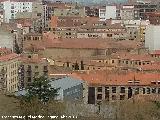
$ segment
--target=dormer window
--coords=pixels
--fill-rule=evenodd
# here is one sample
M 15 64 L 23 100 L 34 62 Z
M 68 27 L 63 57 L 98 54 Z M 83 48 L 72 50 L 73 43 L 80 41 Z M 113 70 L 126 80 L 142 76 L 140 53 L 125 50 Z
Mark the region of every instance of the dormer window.
M 140 83 L 140 80 L 128 80 L 128 84 L 129 83 L 137 84 Z
M 134 83 L 140 83 L 140 80 L 135 80 Z
M 151 84 L 156 85 L 156 81 L 151 81 Z
M 128 83 L 133 83 L 133 81 L 132 80 L 128 80 Z

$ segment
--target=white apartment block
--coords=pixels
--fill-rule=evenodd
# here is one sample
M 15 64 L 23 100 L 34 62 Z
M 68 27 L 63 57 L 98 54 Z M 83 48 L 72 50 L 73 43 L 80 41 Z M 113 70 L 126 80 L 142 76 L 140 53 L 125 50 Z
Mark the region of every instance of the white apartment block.
M 107 19 L 116 19 L 116 6 L 112 6 L 111 4 L 111 6 L 107 5 L 104 9 L 104 7 L 99 9 L 99 17 L 100 21 L 105 21 Z
M 145 40 L 145 46 L 147 49 L 148 47 L 150 51 L 155 50 L 160 50 L 160 34 L 159 36 L 160 32 L 160 25 L 149 25 L 149 27 L 148 25 L 146 29 Z
M 6 30 L 5 29 L 3 26 L 0 26 L 0 47 L 4 48 L 8 48 L 12 50 L 14 49 L 14 35 L 8 31 Z
M 9 23 L 10 18 L 11 19 L 15 19 L 16 18 L 16 14 L 19 12 L 32 12 L 32 6 L 33 0 L 7 0 L 0 3 L 3 5 L 5 19 L 3 20 L 8 23 Z

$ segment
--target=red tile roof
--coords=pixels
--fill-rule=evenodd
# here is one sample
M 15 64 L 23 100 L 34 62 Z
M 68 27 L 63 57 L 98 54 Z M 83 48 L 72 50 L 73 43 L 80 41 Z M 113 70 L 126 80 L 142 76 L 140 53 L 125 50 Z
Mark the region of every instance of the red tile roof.
M 119 73 L 113 72 L 115 73 L 109 73 L 105 71 L 92 71 L 94 72 L 86 73 L 74 73 L 71 75 L 70 76 L 76 77 L 80 78 L 79 77 L 83 80 L 88 82 L 91 85 L 119 85 L 123 86 L 128 85 L 126 86 L 141 85 L 152 85 L 151 82 L 153 81 L 160 82 L 160 74 L 156 73 L 158 74 L 152 73 L 139 73 L 129 72 L 123 73 Z M 135 78 L 135 81 L 139 81 L 139 83 L 133 83 L 134 80 Z M 156 84 L 159 86 L 160 86 L 160 84 Z M 130 83 L 131 81 L 132 83 Z
M 142 70 L 147 71 L 160 71 L 160 64 L 156 63 L 152 63 L 154 64 L 150 64 L 144 65 L 138 68 L 138 69 L 144 71 Z
M 149 55 L 145 54 L 133 54 L 127 53 L 121 54 L 117 53 L 119 54 L 116 53 L 111 55 L 114 57 L 112 58 L 117 58 L 127 60 L 134 60 L 147 61 L 155 61 L 155 59 Z
M 18 55 L 14 53 L 9 53 L 11 54 L 4 55 L 0 57 L 0 62 L 4 62 L 15 59 L 15 58 L 19 58 L 19 55 Z
M 160 55 L 160 50 L 156 50 L 150 53 L 152 55 Z

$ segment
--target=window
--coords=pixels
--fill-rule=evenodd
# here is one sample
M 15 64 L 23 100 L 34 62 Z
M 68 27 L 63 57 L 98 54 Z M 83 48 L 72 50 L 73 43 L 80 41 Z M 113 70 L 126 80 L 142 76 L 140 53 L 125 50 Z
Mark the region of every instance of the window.
M 37 16 L 41 16 L 41 13 L 37 13 Z
M 28 37 L 28 40 L 31 40 L 31 37 Z
M 26 81 L 31 82 L 31 77 L 28 77 L 28 80 Z
M 139 88 L 136 88 L 135 91 L 135 95 L 139 94 Z
M 102 100 L 102 94 L 98 94 L 97 96 L 97 100 Z
M 151 84 L 156 85 L 156 81 L 151 81 Z
M 38 66 L 36 64 L 35 68 L 38 69 Z
M 112 60 L 112 63 L 114 63 L 114 60 Z
M 116 93 L 116 87 L 112 87 L 112 93 Z
M 121 93 L 125 93 L 125 87 L 121 87 L 120 92 Z
M 137 61 L 136 60 L 135 65 L 137 65 Z
M 35 72 L 35 76 L 38 76 L 39 74 L 39 72 Z
M 147 93 L 146 92 L 144 87 L 143 90 L 143 94 Z
M 107 37 L 112 37 L 112 34 L 107 34 Z
M 105 98 L 108 102 L 109 100 L 109 87 L 105 87 Z
M 158 94 L 160 94 L 160 88 L 158 88 Z
M 116 95 L 112 95 L 112 100 L 116 100 Z
M 11 13 L 14 13 L 14 10 L 11 10 Z
M 124 100 L 125 99 L 125 95 L 120 95 L 120 100 Z
M 150 88 L 147 88 L 147 94 L 150 94 Z
M 35 37 L 35 40 L 37 40 L 37 37 Z
M 152 88 L 152 93 L 156 93 L 156 88 Z
M 98 87 L 97 90 L 98 92 L 102 92 L 102 87 Z
M 44 70 L 47 70 L 49 68 L 46 66 L 44 66 Z

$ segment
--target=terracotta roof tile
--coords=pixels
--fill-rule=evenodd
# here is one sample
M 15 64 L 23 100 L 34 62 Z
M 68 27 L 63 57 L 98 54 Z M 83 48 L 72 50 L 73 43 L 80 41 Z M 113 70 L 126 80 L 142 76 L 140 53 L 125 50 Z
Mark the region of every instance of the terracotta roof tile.
M 154 81 L 159 82 L 160 80 L 160 74 L 150 73 L 136 73 L 132 72 L 122 73 L 108 73 L 105 71 L 93 71 L 95 72 L 85 73 L 75 73 L 70 76 L 76 77 L 77 76 L 81 78 L 81 79 L 86 81 L 91 85 L 119 85 L 123 86 L 125 85 L 129 86 L 138 85 L 152 85 L 151 82 Z M 134 79 L 136 80 L 134 81 L 139 81 L 139 83 L 133 83 Z M 160 86 L 160 84 L 156 84 L 159 86 Z M 132 83 L 128 82 L 131 81 Z
M 0 62 L 4 62 L 7 61 L 12 60 L 19 57 L 20 56 L 14 53 L 12 53 L 10 54 L 4 55 L 0 57 Z

